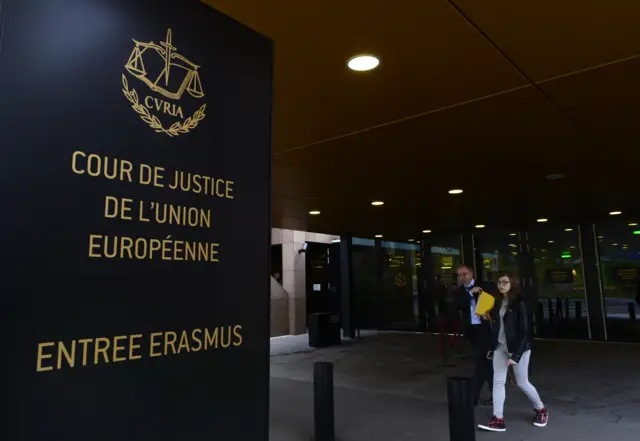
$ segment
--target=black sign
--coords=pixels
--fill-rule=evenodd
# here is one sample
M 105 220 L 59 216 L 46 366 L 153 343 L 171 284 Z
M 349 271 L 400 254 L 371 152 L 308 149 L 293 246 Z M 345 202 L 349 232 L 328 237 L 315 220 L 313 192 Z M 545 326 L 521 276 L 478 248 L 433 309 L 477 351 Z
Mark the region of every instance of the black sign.
M 574 280 L 573 276 L 573 272 L 571 269 L 557 268 L 555 269 L 550 269 L 546 270 L 546 275 L 547 283 L 554 284 L 572 284 Z
M 272 42 L 198 1 L 91 0 L 0 0 L 0 109 L 2 288 L 0 313 L 4 339 L 0 439 L 10 441 L 263 440 L 268 438 L 269 287 Z
M 640 272 L 640 268 L 634 267 L 615 267 L 613 270 L 614 280 L 618 283 L 628 284 L 632 284 L 637 283 Z

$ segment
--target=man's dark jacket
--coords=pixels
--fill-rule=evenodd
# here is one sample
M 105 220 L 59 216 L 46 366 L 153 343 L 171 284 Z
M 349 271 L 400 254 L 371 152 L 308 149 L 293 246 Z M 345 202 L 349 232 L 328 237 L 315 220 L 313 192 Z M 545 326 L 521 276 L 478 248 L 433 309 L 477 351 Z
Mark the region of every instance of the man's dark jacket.
M 530 316 L 522 296 L 518 296 L 514 300 L 510 301 L 503 319 L 508 352 L 512 354 L 511 359 L 517 363 L 521 358 L 523 353 L 530 349 L 532 345 L 532 336 Z M 492 335 L 492 349 L 495 350 L 498 346 L 498 338 L 501 324 L 499 314 L 502 299 L 497 298 L 495 306 L 491 313 L 492 325 L 491 323 Z
M 471 297 L 465 287 L 461 285 L 457 291 L 457 308 L 461 311 L 462 319 L 462 330 L 465 335 L 468 335 L 471 324 L 471 316 L 470 312 L 471 302 Z M 480 287 L 489 294 L 495 296 L 497 292 L 497 289 L 495 284 L 488 282 L 481 282 L 475 281 L 473 287 Z M 477 293 L 476 298 L 476 303 L 479 296 Z M 483 325 L 487 322 L 483 321 Z

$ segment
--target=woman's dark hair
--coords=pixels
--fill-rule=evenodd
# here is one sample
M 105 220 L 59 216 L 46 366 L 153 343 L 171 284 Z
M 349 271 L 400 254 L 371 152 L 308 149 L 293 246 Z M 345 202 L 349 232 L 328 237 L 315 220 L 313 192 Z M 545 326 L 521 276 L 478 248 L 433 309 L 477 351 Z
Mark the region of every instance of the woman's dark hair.
M 507 293 L 507 297 L 510 302 L 521 295 L 519 278 L 511 273 L 509 272 L 502 272 L 498 278 L 498 281 L 500 278 L 507 277 L 510 281 L 510 288 Z

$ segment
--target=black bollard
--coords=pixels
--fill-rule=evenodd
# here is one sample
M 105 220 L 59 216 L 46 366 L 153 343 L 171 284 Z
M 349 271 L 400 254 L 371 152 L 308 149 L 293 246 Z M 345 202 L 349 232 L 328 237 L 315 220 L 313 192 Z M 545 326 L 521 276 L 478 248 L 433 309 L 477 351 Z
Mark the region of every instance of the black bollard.
M 447 382 L 448 408 L 449 416 L 449 423 L 450 441 L 475 441 L 476 437 L 475 415 L 474 411 L 472 379 L 467 377 L 448 377 Z
M 313 441 L 335 441 L 334 402 L 333 373 L 333 364 L 329 362 L 316 362 L 314 365 L 314 434 Z
M 629 302 L 628 305 L 629 318 L 632 322 L 636 322 L 637 318 L 636 313 L 635 306 L 634 302 Z

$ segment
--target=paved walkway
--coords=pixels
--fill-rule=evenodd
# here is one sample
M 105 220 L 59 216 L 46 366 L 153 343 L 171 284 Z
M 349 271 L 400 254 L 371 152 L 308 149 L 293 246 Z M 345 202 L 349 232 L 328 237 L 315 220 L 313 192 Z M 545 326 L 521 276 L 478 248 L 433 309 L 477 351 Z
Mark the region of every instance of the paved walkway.
M 468 375 L 471 370 L 464 346 L 452 354 L 453 367 L 444 367 L 438 355 L 435 337 L 429 335 L 394 333 L 365 333 L 363 338 L 337 347 L 315 350 L 307 346 L 307 336 L 283 337 L 272 340 L 271 379 L 271 441 L 308 441 L 313 429 L 312 373 L 314 361 L 330 361 L 334 363 L 337 439 L 344 441 L 380 441 L 411 440 L 448 441 L 448 420 L 446 400 L 446 377 L 452 375 Z M 532 382 L 537 386 L 550 411 L 550 426 L 541 430 L 530 425 L 532 411 L 524 396 L 515 388 L 509 386 L 506 411 L 508 430 L 506 434 L 477 433 L 479 441 L 492 439 L 562 441 L 636 441 L 640 432 L 640 346 L 570 342 L 537 341 L 534 346 Z M 491 415 L 491 408 L 481 408 L 476 411 L 476 422 L 483 422 Z

